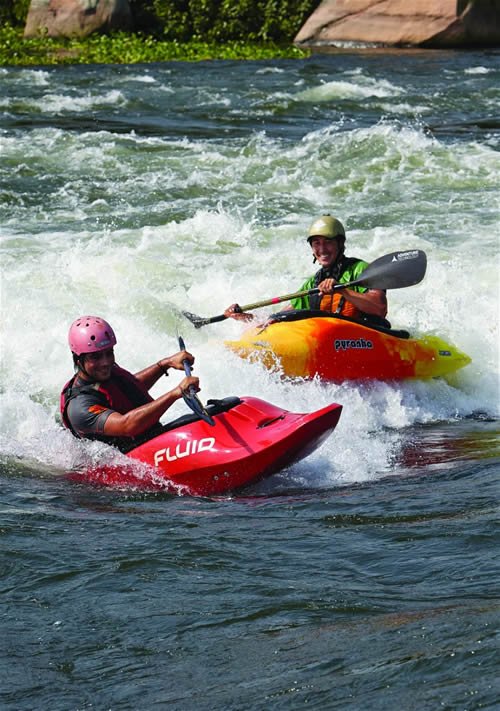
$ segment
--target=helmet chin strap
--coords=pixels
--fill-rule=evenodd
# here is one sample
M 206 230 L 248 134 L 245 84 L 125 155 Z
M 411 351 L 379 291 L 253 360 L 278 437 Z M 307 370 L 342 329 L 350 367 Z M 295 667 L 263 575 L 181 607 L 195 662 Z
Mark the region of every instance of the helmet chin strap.
M 78 356 L 77 361 L 77 366 L 80 371 L 88 378 L 91 380 L 93 379 L 91 377 L 85 369 L 84 360 L 86 354 L 82 354 Z

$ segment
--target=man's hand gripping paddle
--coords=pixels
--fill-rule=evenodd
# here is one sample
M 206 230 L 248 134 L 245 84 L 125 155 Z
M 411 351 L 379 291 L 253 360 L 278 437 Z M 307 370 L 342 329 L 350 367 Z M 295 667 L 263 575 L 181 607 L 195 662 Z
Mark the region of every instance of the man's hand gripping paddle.
M 427 263 L 426 254 L 420 250 L 409 250 L 390 253 L 379 258 L 368 265 L 359 278 L 350 282 L 334 285 L 335 290 L 357 285 L 381 290 L 402 288 L 414 285 L 420 282 L 425 275 Z M 241 312 L 250 311 L 262 307 L 290 300 L 308 295 L 319 293 L 318 288 L 302 291 L 272 298 L 239 307 Z M 183 311 L 184 316 L 197 328 L 213 323 L 223 321 L 228 317 L 223 314 L 207 318 L 201 317 L 189 312 Z
M 190 386 L 188 390 L 183 392 L 183 396 L 184 400 L 190 409 L 199 417 L 211 426 L 215 426 L 215 422 L 209 414 L 199 399 L 193 386 Z M 183 362 L 184 370 L 187 377 L 191 376 L 191 366 L 186 358 Z M 180 350 L 186 350 L 183 338 L 179 335 L 178 340 Z

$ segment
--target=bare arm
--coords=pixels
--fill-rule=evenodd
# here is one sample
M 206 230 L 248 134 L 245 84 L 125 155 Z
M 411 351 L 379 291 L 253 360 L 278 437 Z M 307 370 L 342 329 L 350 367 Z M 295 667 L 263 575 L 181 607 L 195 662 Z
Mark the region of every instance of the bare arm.
M 341 289 L 333 289 L 334 285 L 338 283 L 333 279 L 326 279 L 317 286 L 322 294 L 331 294 L 340 292 L 345 299 L 351 303 L 362 312 L 378 316 L 383 319 L 387 314 L 387 299 L 384 291 L 377 289 L 371 289 L 363 293 L 357 292 L 349 288 Z
M 375 315 L 384 319 L 387 314 L 387 300 L 385 292 L 381 290 L 377 290 L 373 289 L 363 293 L 356 292 L 350 289 L 343 289 L 345 290 L 340 290 L 348 302 L 349 301 L 357 308 L 365 313 Z
M 185 351 L 181 351 L 173 355 L 165 358 L 164 358 L 136 373 L 135 376 L 148 391 L 158 380 L 161 376 L 168 373 L 168 369 L 172 368 L 180 370 L 184 370 L 183 362 L 186 358 L 191 365 L 194 363 L 194 358 L 191 353 Z
M 178 386 L 157 398 L 158 399 L 134 409 L 123 415 L 117 412 L 112 412 L 107 419 L 104 426 L 104 434 L 111 436 L 115 436 L 133 437 L 141 434 L 157 423 L 165 411 L 177 400 L 182 397 L 184 391 L 193 385 L 198 392 L 199 388 L 199 379 L 193 376 L 189 376 L 182 379 Z

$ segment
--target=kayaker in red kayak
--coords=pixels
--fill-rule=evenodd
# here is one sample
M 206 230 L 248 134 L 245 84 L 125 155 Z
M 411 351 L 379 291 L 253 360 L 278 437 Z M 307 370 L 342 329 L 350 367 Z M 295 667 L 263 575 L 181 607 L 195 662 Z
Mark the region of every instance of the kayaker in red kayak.
M 69 330 L 68 338 L 76 373 L 65 385 L 61 393 L 60 408 L 63 423 L 76 437 L 100 440 L 120 447 L 124 437 L 129 446 L 132 438 L 146 433 L 154 435 L 155 427 L 164 413 L 191 385 L 199 392 L 199 378 L 192 376 L 184 377 L 176 387 L 154 400 L 148 392 L 162 375 L 167 375 L 170 368 L 184 370 L 183 362 L 186 358 L 191 365 L 195 359 L 188 351 L 181 351 L 171 356 L 164 358 L 133 375 L 116 364 L 113 349 L 117 342 L 113 329 L 104 319 L 94 316 L 84 316 L 75 320 Z
M 328 214 L 320 217 L 311 224 L 307 239 L 312 249 L 313 263 L 318 262 L 321 268 L 300 287 L 300 291 L 318 288 L 319 294 L 305 296 L 292 300 L 290 306 L 285 307 L 284 311 L 293 309 L 306 310 L 320 310 L 342 315 L 357 320 L 387 326 L 391 326 L 385 318 L 387 313 L 386 291 L 356 286 L 344 289 L 333 289 L 334 285 L 349 282 L 358 278 L 369 264 L 357 258 L 346 257 L 344 253 L 346 237 L 344 227 L 339 220 Z M 223 314 L 227 317 L 247 321 L 252 319 L 253 315 L 247 312 L 240 312 L 238 304 L 231 304 Z

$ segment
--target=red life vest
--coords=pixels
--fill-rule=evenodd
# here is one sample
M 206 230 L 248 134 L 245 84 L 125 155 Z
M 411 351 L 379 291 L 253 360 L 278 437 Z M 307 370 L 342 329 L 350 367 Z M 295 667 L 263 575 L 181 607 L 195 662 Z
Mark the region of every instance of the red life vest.
M 104 383 L 91 383 L 86 383 L 73 387 L 77 375 L 73 376 L 63 387 L 60 398 L 60 411 L 63 424 L 76 436 L 80 436 L 73 429 L 67 415 L 67 409 L 70 401 L 83 392 L 91 391 L 99 394 L 99 398 L 104 406 L 122 414 L 154 400 L 134 375 L 114 364 L 110 379 Z

